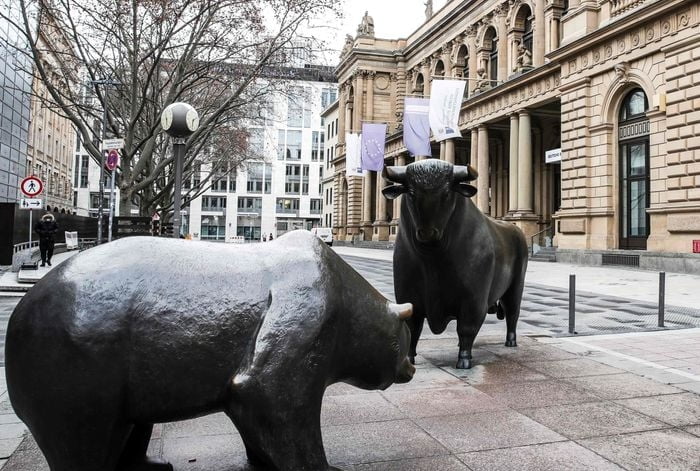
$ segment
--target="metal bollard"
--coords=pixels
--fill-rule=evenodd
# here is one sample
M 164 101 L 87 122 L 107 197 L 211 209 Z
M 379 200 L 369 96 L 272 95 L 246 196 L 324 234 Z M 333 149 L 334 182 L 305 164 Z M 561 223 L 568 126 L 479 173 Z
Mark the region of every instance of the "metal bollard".
M 665 272 L 659 272 L 659 287 L 658 310 L 658 327 L 665 327 L 664 323 L 665 309 Z
M 576 278 L 575 274 L 570 274 L 569 281 L 569 326 L 568 330 L 570 334 L 575 334 L 575 291 Z

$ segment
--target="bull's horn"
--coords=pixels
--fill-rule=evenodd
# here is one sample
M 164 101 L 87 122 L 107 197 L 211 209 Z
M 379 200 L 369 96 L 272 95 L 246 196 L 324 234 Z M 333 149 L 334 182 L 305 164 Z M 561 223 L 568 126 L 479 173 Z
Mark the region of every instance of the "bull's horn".
M 391 181 L 395 183 L 405 183 L 406 175 L 406 166 L 388 166 L 384 168 L 383 174 L 384 178 Z
M 413 307 L 411 303 L 397 304 L 393 303 L 389 303 L 389 308 L 390 312 L 394 313 L 400 320 L 406 320 L 411 317 L 413 311 Z
M 472 166 L 468 165 L 467 166 L 455 165 L 453 171 L 454 181 L 459 183 L 460 182 L 470 181 L 474 180 L 478 177 L 478 173 Z

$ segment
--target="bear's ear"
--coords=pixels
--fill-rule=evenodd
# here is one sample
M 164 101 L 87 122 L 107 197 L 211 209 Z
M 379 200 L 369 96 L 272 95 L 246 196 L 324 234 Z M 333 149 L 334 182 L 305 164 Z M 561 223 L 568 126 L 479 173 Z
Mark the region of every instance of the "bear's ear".
M 477 192 L 477 188 L 473 186 L 466 183 L 460 183 L 454 186 L 454 190 L 458 193 L 466 197 L 470 197 L 474 196 Z
M 403 185 L 399 184 L 396 184 L 385 187 L 382 191 L 383 195 L 390 200 L 394 200 L 402 194 L 407 192 L 409 190 Z

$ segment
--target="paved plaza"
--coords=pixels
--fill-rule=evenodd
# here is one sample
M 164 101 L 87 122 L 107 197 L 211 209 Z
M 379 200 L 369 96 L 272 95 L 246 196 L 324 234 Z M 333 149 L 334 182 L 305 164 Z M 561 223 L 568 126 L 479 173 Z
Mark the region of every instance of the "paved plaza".
M 628 297 L 622 295 L 631 282 L 642 288 L 647 278 L 653 282 L 654 274 L 597 267 L 601 294 L 586 280 L 584 267 L 563 267 L 559 264 L 531 264 L 517 348 L 504 348 L 505 324 L 491 315 L 477 339 L 474 352 L 475 366 L 470 370 L 456 370 L 457 340 L 453 325 L 443 334 L 433 335 L 426 328 L 418 347 L 417 372 L 411 383 L 393 386 L 384 391 L 364 391 L 341 383 L 328 388 L 324 400 L 321 420 L 326 453 L 331 464 L 346 470 L 448 471 L 457 470 L 700 470 L 700 328 L 676 328 L 652 331 L 633 321 L 638 310 L 653 304 L 651 288 Z M 253 471 L 247 463 L 242 442 L 226 416 L 219 414 L 194 420 L 158 425 L 151 443 L 151 452 L 172 462 L 177 471 Z M 1 471 L 43 471 L 48 469 L 31 436 L 24 436 L 24 427 L 13 414 L 5 392 L 0 398 L 0 452 L 5 461 Z M 546 308 L 559 312 L 563 289 L 545 278 L 575 268 L 592 296 L 582 296 L 580 303 L 585 310 L 600 310 L 623 334 L 598 335 L 607 331 L 593 312 L 581 316 L 580 330 L 596 335 L 567 336 L 558 316 L 546 314 Z M 384 294 L 392 294 L 390 252 L 341 249 L 337 250 Z M 669 290 L 693 322 L 697 313 L 691 306 L 696 295 L 677 286 L 694 281 L 681 277 Z M 18 298 L 0 298 L 0 317 L 4 324 Z M 626 277 L 634 280 L 618 286 L 619 296 L 606 283 Z M 610 306 L 623 317 L 613 319 Z

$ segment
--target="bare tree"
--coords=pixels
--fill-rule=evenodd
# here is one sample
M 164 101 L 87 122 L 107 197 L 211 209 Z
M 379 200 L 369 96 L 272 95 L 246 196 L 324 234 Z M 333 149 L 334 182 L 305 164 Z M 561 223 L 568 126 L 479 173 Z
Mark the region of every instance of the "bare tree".
M 45 104 L 70 119 L 91 156 L 99 161 L 101 152 L 97 138 L 103 109 L 107 110 L 107 134 L 125 138 L 120 167 L 120 213 L 126 215 L 134 203 L 145 216 L 171 207 L 174 166 L 169 148 L 169 138 L 161 132 L 160 115 L 165 106 L 177 101 L 187 101 L 199 111 L 200 127 L 186 142 L 185 176 L 196 168 L 194 161 L 210 163 L 214 168 L 233 171 L 250 158 L 261 158 L 248 144 L 246 126 L 255 120 L 264 119 L 269 95 L 283 91 L 285 81 L 267 79 L 281 76 L 290 58 L 299 48 L 324 49 L 324 45 L 313 37 L 320 27 L 339 15 L 340 3 L 333 0 L 19 0 L 20 20 L 0 12 L 21 31 L 29 45 L 28 50 L 17 52 L 29 54 L 36 75 L 45 83 L 49 93 Z M 48 33 L 61 35 L 71 47 L 47 51 L 52 43 L 39 41 L 37 36 Z M 184 203 L 200 194 L 212 182 L 205 179 L 186 193 Z M 49 53 L 58 58 L 59 67 L 51 66 L 43 58 Z M 117 82 L 114 86 L 99 85 L 106 80 Z M 15 5 L 18 0 L 1 0 Z

